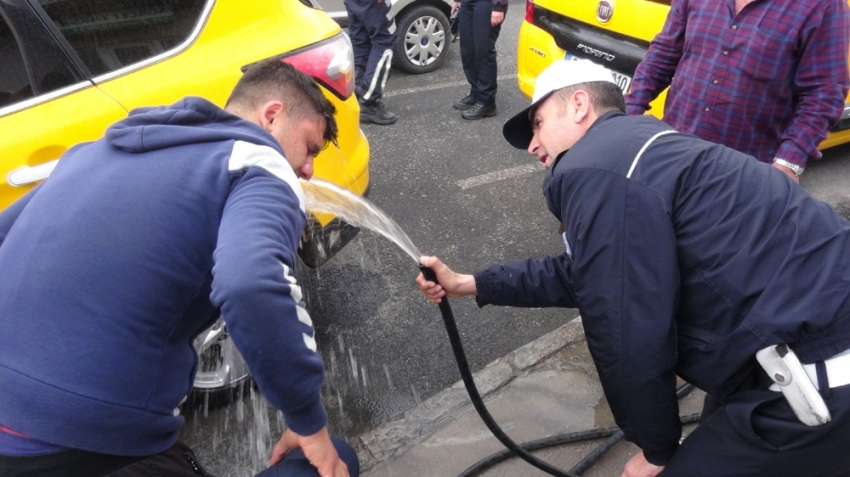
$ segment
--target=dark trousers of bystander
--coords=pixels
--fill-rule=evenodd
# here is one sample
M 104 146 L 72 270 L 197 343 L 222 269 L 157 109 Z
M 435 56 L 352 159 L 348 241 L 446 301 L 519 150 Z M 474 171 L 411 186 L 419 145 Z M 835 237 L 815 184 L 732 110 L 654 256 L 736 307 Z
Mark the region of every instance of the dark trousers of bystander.
M 495 27 L 491 26 L 492 0 L 463 0 L 460 6 L 459 21 L 460 49 L 463 69 L 470 86 L 470 94 L 474 97 L 476 104 L 489 105 L 495 104 L 497 85 L 497 59 L 496 44 L 501 28 L 501 24 Z
M 363 101 L 372 103 L 380 100 L 389 75 L 392 62 L 393 50 L 396 40 L 396 27 L 394 19 L 388 18 L 390 14 L 390 7 L 387 1 L 363 0 L 345 0 L 344 4 L 348 14 L 349 23 L 348 32 L 352 44 L 354 56 L 356 91 L 357 96 Z

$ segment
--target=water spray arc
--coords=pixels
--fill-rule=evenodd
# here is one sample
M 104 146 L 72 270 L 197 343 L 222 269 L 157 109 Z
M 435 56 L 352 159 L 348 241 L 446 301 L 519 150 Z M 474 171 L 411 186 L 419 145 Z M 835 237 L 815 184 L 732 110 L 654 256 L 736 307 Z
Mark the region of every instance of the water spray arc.
M 490 431 L 508 449 L 483 459 L 466 470 L 458 477 L 470 477 L 501 461 L 513 456 L 519 457 L 540 470 L 557 477 L 579 477 L 624 437 L 622 431 L 615 427 L 593 429 L 550 437 L 521 444 L 515 443 L 498 425 L 489 413 L 475 384 L 448 299 L 444 296 L 438 305 L 445 325 L 461 377 L 474 408 Z M 437 283 L 436 275 L 433 270 L 418 263 L 421 254 L 403 230 L 389 217 L 368 201 L 346 190 L 329 183 L 315 179 L 309 182 L 302 182 L 305 192 L 305 207 L 308 211 L 331 213 L 358 227 L 366 227 L 382 235 L 398 245 L 416 261 L 419 268 L 427 280 Z M 567 472 L 533 456 L 529 451 L 575 442 L 604 438 L 609 438 Z M 680 400 L 694 389 L 692 385 L 686 384 L 677 389 L 677 396 Z M 698 422 L 699 414 L 681 417 L 682 425 Z

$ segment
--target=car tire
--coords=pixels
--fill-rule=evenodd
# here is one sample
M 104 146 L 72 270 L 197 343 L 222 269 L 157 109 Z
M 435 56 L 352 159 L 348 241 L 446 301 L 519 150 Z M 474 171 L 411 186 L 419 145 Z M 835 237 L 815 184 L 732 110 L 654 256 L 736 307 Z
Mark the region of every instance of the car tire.
M 438 68 L 445 60 L 450 44 L 449 22 L 445 13 L 435 6 L 427 5 L 418 5 L 401 12 L 396 19 L 396 25 L 399 32 L 394 54 L 394 64 L 403 71 L 413 74 L 428 73 Z
M 226 328 L 223 317 L 219 317 L 213 326 L 201 333 L 195 340 L 193 344 L 198 354 L 199 360 L 193 388 L 196 393 L 210 393 L 218 395 L 237 394 L 253 381 L 246 363 L 236 347 Z M 301 285 L 306 307 L 309 313 L 309 270 L 302 260 L 298 257 L 295 272 L 296 282 Z

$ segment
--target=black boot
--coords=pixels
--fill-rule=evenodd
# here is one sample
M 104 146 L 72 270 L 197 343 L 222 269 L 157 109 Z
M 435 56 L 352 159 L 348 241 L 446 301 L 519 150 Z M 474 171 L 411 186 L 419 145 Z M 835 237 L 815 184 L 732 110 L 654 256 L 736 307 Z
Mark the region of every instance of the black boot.
M 463 111 L 467 110 L 471 108 L 475 105 L 475 98 L 470 94 L 461 99 L 454 102 L 453 105 L 454 109 Z
M 370 102 L 360 102 L 360 123 L 370 123 L 382 125 L 389 125 L 397 122 L 397 114 L 393 112 L 387 111 L 381 101 L 374 101 Z
M 463 119 L 472 120 L 478 120 L 486 117 L 490 117 L 495 116 L 497 112 L 495 103 L 488 105 L 477 103 L 467 110 L 463 111 L 461 115 Z

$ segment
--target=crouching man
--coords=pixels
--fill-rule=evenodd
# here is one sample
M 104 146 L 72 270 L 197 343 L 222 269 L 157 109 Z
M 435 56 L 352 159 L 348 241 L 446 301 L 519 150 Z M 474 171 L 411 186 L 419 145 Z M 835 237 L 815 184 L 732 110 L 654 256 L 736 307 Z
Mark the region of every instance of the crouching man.
M 643 450 L 626 464 L 623 477 L 814 476 L 850 475 L 850 225 L 825 204 L 816 200 L 778 169 L 725 147 L 679 133 L 652 116 L 626 116 L 622 94 L 607 70 L 587 61 L 558 61 L 538 76 L 532 105 L 507 122 L 502 131 L 511 145 L 527 150 L 546 165 L 542 189 L 549 209 L 564 226 L 565 253 L 537 260 L 500 263 L 473 275 L 456 274 L 434 257 L 422 257 L 422 264 L 435 269 L 439 284 L 417 277 L 422 290 L 433 303 L 444 297 L 475 296 L 479 305 L 578 308 L 607 400 L 625 437 Z M 677 374 L 723 403 L 682 444 L 675 383 Z
M 192 389 L 197 362 L 191 340 L 222 314 L 263 395 L 285 415 L 287 429 L 272 451 L 271 468 L 262 475 L 343 477 L 358 474 L 358 458 L 349 446 L 328 436 L 326 413 L 318 395 L 324 376 L 311 322 L 294 275 L 297 248 L 306 219 L 300 179 L 311 179 L 314 157 L 337 133 L 333 107 L 311 79 L 281 61 L 264 61 L 246 70 L 223 110 L 201 98 L 189 97 L 171 106 L 136 110 L 106 131 L 104 139 L 72 148 L 62 157 L 51 177 L 0 215 L 0 469 L 0 475 L 60 476 L 175 476 L 206 475 L 189 448 L 176 441 L 183 420 L 177 407 Z

